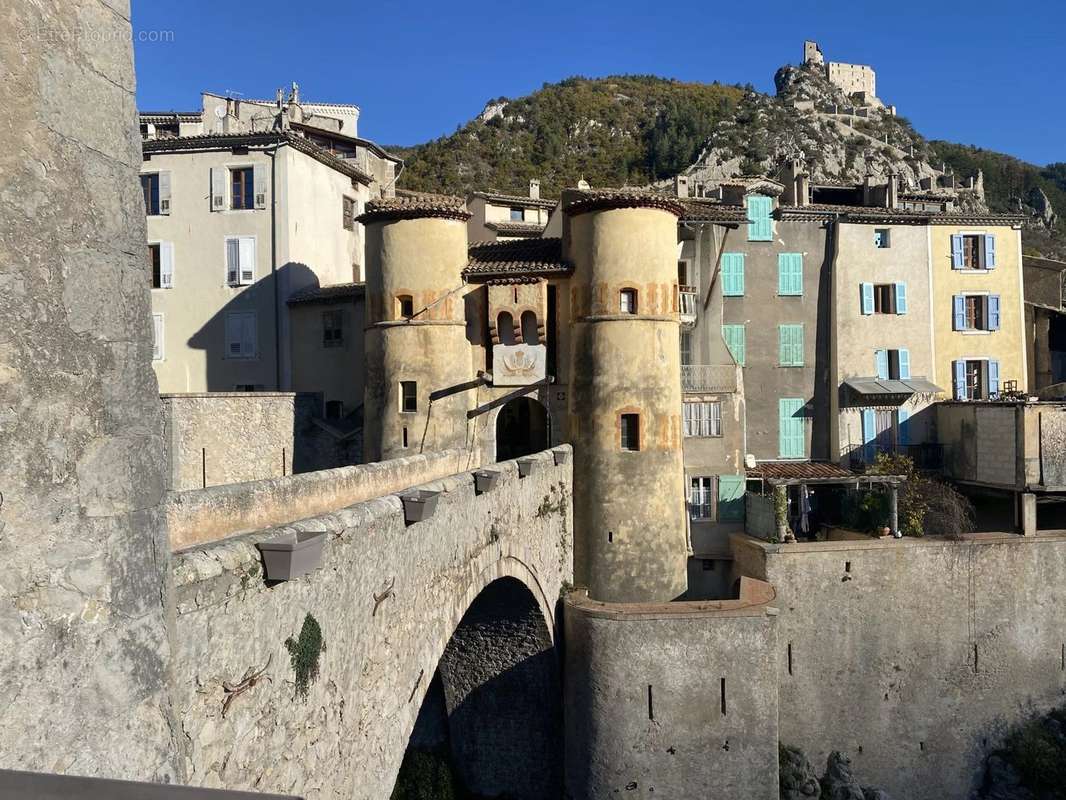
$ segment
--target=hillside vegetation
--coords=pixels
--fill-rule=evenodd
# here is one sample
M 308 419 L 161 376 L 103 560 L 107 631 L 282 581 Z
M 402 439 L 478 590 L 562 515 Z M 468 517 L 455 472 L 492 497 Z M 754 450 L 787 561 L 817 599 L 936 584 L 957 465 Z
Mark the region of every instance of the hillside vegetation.
M 673 175 L 685 168 L 720 121 L 730 117 L 744 92 L 741 88 L 717 84 L 686 83 L 649 76 L 623 76 L 598 79 L 574 77 L 557 84 L 549 84 L 523 99 L 490 101 L 483 113 L 451 135 L 411 148 L 391 148 L 407 162 L 400 184 L 404 188 L 462 194 L 475 188 L 526 193 L 530 178 L 540 178 L 543 196 L 557 196 L 563 187 L 575 185 L 581 177 L 596 186 L 645 185 L 657 179 Z
M 390 148 L 406 160 L 400 188 L 457 194 L 485 188 L 524 195 L 530 178 L 540 178 L 543 197 L 557 197 L 561 189 L 584 179 L 594 186 L 650 185 L 684 172 L 696 179 L 711 179 L 755 172 L 775 175 L 786 159 L 804 158 L 815 180 L 859 181 L 865 173 L 884 174 L 891 169 L 912 184 L 932 174 L 944 163 L 962 180 L 983 169 L 989 210 L 1050 215 L 1044 199 L 1058 212 L 1066 208 L 1066 163 L 1042 168 L 1000 153 L 943 141 L 927 141 L 903 118 L 877 112 L 868 119 L 832 117 L 792 107 L 795 101 L 846 105 L 849 101 L 814 68 L 785 66 L 775 76 L 777 95 L 760 94 L 749 87 L 682 82 L 651 76 L 573 77 L 516 100 L 501 98 L 489 102 L 482 113 L 450 135 L 417 146 Z M 1022 239 L 1026 252 L 1066 260 L 1066 222 L 1050 227 L 1048 221 L 1027 226 Z

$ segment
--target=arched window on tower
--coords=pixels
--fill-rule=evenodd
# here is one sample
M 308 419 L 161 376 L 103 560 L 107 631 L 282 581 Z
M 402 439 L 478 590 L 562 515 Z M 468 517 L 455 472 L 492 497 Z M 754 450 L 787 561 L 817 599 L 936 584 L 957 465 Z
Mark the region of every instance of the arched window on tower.
M 537 345 L 539 342 L 539 336 L 536 316 L 533 311 L 527 310 L 522 313 L 521 318 L 522 339 L 524 344 L 531 345 Z
M 627 314 L 637 314 L 637 290 L 630 288 L 620 290 L 620 313 Z
M 497 316 L 497 332 L 501 345 L 515 345 L 514 324 L 513 318 L 510 312 L 504 311 Z

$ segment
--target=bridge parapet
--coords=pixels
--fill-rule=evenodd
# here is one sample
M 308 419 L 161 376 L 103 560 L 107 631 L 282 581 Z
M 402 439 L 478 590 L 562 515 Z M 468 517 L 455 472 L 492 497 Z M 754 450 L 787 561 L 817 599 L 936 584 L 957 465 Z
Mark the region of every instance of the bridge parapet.
M 450 637 L 474 599 L 496 578 L 519 579 L 533 594 L 553 635 L 556 604 L 562 588 L 572 580 L 572 469 L 569 462 L 558 466 L 550 451 L 533 456 L 540 467 L 522 479 L 514 461 L 490 466 L 502 474 L 492 491 L 478 496 L 471 472 L 455 474 L 418 486 L 442 492 L 433 517 L 407 526 L 399 494 L 393 493 L 286 525 L 191 548 L 174 555 L 174 681 L 189 783 L 326 797 L 380 798 L 389 796 L 423 698 Z M 269 586 L 263 579 L 256 542 L 287 529 L 327 531 L 321 568 L 294 580 Z M 318 624 L 326 647 L 318 656 L 318 679 L 310 684 L 306 697 L 297 696 L 289 641 L 296 645 L 308 613 Z M 265 667 L 269 678 L 239 693 L 222 715 L 228 693 L 222 683 L 239 686 L 242 676 Z

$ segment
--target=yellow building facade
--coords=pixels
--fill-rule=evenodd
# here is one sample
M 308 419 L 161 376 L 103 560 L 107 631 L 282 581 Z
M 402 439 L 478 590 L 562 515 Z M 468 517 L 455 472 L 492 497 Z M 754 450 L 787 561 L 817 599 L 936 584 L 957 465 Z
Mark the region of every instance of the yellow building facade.
M 988 399 L 1011 389 L 1027 390 L 1021 257 L 1021 226 L 998 224 L 980 224 L 980 218 L 970 223 L 934 224 L 928 227 L 931 271 L 934 381 L 958 400 Z

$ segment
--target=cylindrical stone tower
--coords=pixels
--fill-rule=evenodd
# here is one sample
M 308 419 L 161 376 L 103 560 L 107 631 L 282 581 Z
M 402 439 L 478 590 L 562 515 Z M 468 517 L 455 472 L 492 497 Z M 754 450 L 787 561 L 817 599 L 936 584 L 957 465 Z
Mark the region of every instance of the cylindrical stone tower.
M 364 423 L 364 461 L 375 461 L 465 446 L 470 393 L 461 391 L 431 402 L 431 394 L 472 380 L 471 348 L 466 338 L 462 271 L 468 262 L 467 221 L 469 215 L 461 198 L 422 194 L 370 201 L 360 220 L 365 226 L 367 312 Z
M 615 602 L 671 601 L 686 591 L 687 539 L 681 425 L 681 395 L 677 277 L 677 218 L 683 210 L 676 200 L 661 196 L 620 191 L 564 193 L 564 247 L 575 270 L 571 281 L 572 345 L 569 429 L 574 448 L 575 582 L 586 585 L 592 599 Z

